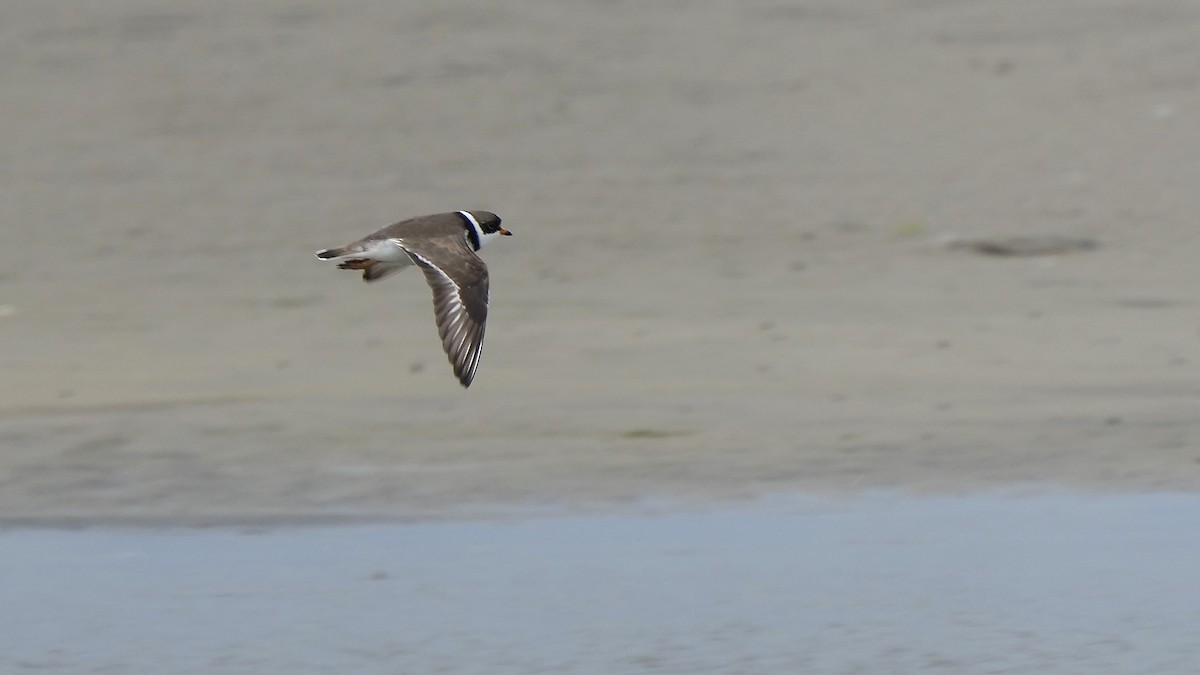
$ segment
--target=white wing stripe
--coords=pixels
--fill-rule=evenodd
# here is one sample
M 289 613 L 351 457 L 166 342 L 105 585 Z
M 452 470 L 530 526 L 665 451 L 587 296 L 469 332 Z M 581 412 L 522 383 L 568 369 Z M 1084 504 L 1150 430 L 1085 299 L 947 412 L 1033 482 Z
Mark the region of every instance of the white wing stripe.
M 439 276 L 438 283 L 448 291 L 440 294 L 435 291 L 435 307 L 440 331 L 443 332 L 443 345 L 464 382 L 471 382 L 478 367 L 482 345 L 482 325 L 478 325 L 479 342 L 472 343 L 474 323 L 470 319 L 460 295 L 460 289 L 448 275 L 424 256 L 406 248 L 408 254 L 419 261 L 425 269 L 435 272 Z M 439 294 L 446 304 L 443 308 L 438 308 L 436 304 Z

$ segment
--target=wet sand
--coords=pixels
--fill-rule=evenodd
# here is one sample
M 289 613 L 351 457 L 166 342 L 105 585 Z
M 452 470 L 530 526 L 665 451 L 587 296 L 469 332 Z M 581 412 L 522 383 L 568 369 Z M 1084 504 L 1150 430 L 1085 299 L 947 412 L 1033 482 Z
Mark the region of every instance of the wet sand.
M 834 493 L 879 488 L 943 493 L 1036 482 L 1121 491 L 1200 488 L 1199 220 L 1200 96 L 1191 52 L 1200 12 L 1193 2 L 1002 3 L 768 2 L 505 4 L 471 2 L 215 3 L 184 7 L 162 2 L 48 3 L 20 0 L 0 5 L 0 185 L 0 373 L 0 521 L 11 524 L 304 522 L 367 518 L 405 520 L 503 513 L 506 509 L 597 510 L 653 497 L 700 502 L 795 490 Z M 414 273 L 371 286 L 317 263 L 311 253 L 406 216 L 462 208 L 494 209 L 517 235 L 488 249 L 493 305 L 480 376 L 469 392 L 459 389 L 438 347 L 426 286 Z M 1013 236 L 1091 239 L 1095 248 L 1032 256 L 992 256 L 952 243 Z
M 776 499 L 735 509 L 668 514 L 327 528 L 41 531 L 0 531 L 0 600 L 14 623 L 0 634 L 0 668 L 6 672 L 67 673 L 445 673 L 450 674 L 609 673 L 1051 673 L 1100 675 L 1151 672 L 1167 675 L 1194 673 L 1200 650 L 1195 639 L 1200 592 L 1193 580 L 1200 561 L 1200 497 L 1194 494 L 1085 497 L 1044 494 L 910 500 L 879 496 L 851 501 Z

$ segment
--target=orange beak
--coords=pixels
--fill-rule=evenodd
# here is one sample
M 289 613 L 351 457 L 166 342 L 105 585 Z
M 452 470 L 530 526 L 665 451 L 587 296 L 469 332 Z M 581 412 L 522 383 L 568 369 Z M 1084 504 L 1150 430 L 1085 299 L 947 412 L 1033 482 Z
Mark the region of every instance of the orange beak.
M 511 232 L 501 227 L 498 231 L 500 235 L 507 236 L 512 236 Z

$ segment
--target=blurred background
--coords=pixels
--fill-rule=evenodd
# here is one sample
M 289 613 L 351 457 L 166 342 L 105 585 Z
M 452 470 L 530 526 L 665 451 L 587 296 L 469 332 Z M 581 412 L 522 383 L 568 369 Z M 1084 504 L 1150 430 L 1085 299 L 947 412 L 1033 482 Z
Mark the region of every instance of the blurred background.
M 1195 491 L 1200 486 L 1199 255 L 1200 5 L 1184 1 L 659 1 L 165 2 L 8 0 L 0 6 L 0 521 L 9 525 L 266 524 L 610 511 L 649 503 L 700 504 L 793 492 L 842 495 L 878 489 L 940 494 L 1036 485 L 1074 489 Z M 405 217 L 461 209 L 495 210 L 515 236 L 487 248 L 493 299 L 481 369 L 470 391 L 460 389 L 440 349 L 425 281 L 412 271 L 371 286 L 311 256 Z
M 101 3 L 5 2 L 0 27 L 2 231 L 0 291 L 4 519 L 392 516 L 503 504 L 607 503 L 658 495 L 744 495 L 790 488 L 830 490 L 895 487 L 941 490 L 1032 481 L 1194 488 L 1200 485 L 1197 288 L 1200 68 L 1192 42 L 1200 9 L 1186 2 L 926 2 L 400 3 L 180 3 L 122 1 Z M 517 235 L 487 250 L 494 298 L 483 362 L 475 387 L 461 392 L 438 346 L 428 291 L 417 274 L 370 286 L 316 261 L 311 254 L 409 216 L 465 208 L 495 210 Z M 1016 237 L 1051 241 L 1041 255 L 989 256 L 965 244 Z

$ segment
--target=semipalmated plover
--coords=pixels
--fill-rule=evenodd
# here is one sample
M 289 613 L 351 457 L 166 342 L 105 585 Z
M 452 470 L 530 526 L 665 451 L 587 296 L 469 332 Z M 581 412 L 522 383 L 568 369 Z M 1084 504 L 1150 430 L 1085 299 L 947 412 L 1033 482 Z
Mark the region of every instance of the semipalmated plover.
M 489 302 L 489 280 L 486 266 L 476 253 L 488 240 L 512 234 L 501 226 L 501 219 L 492 212 L 466 210 L 418 217 L 396 223 L 342 247 L 322 250 L 315 253 L 319 259 L 337 261 L 340 269 L 362 270 L 364 281 L 374 281 L 414 263 L 421 268 L 432 291 L 436 322 L 444 349 L 461 384 L 466 388 L 470 385 L 478 367 Z

